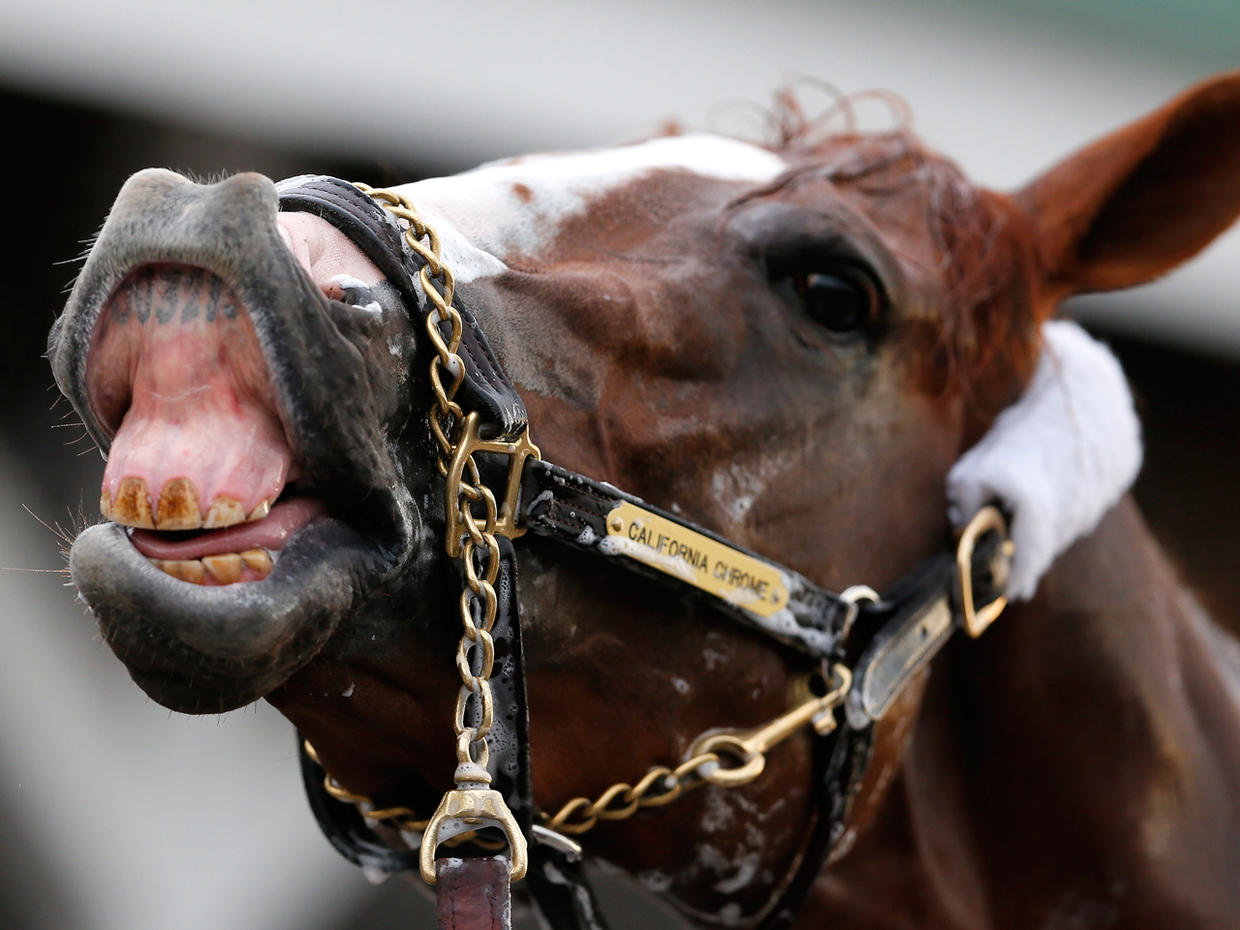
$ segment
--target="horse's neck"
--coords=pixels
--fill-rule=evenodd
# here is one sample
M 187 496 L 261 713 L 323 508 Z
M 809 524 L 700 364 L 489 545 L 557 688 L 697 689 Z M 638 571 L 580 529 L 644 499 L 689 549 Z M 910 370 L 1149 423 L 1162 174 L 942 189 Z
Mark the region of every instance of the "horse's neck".
M 946 928 L 1077 926 L 1178 927 L 1174 914 L 1200 912 L 1206 927 L 1240 925 L 1240 741 L 1240 682 L 1230 641 L 1197 612 L 1130 501 L 1125 500 L 1106 516 L 1095 532 L 1072 547 L 1046 575 L 1033 602 L 1014 606 L 979 642 L 960 641 L 936 664 L 904 774 L 894 787 L 883 816 L 818 888 L 815 911 L 838 927 L 886 927 L 886 922 L 850 917 L 878 894 L 907 925 Z

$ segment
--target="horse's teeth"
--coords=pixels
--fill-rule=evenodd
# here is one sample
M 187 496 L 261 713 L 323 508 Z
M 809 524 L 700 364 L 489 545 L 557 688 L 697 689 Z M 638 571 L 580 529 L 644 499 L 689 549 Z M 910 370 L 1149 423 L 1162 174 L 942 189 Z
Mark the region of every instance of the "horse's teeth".
M 155 512 L 155 527 L 160 530 L 188 530 L 200 528 L 203 523 L 196 489 L 191 479 L 180 477 L 166 482 L 161 490 Z
M 245 518 L 245 512 L 240 501 L 229 497 L 219 496 L 214 499 L 202 524 L 203 528 L 208 529 L 222 528 L 244 522 Z
M 162 571 L 180 580 L 196 584 L 202 584 L 204 579 L 204 567 L 202 562 L 198 560 L 152 560 Z
M 243 570 L 243 561 L 241 555 L 234 553 L 229 553 L 203 557 L 201 561 L 206 570 L 218 581 L 225 584 L 230 584 L 239 580 Z
M 248 515 L 240 501 L 226 496 L 218 496 L 212 502 L 204 517 L 201 513 L 197 489 L 191 480 L 183 477 L 170 480 L 163 485 L 156 506 L 152 509 L 150 493 L 145 480 L 137 477 L 128 477 L 120 480 L 115 497 L 110 496 L 106 488 L 101 491 L 100 512 L 104 518 L 128 526 L 165 531 L 178 531 L 198 529 L 218 529 L 265 518 L 271 511 L 271 503 L 265 499 L 259 502 Z
M 244 551 L 239 555 L 246 566 L 264 578 L 270 573 L 273 563 L 270 554 L 264 549 L 259 548 Z
M 149 492 L 144 478 L 126 477 L 119 482 L 110 510 L 111 519 L 120 524 L 149 529 L 155 529 Z
M 222 584 L 228 585 L 241 581 L 246 568 L 250 569 L 260 580 L 269 574 L 274 564 L 271 556 L 265 549 L 257 548 L 240 553 L 225 553 L 205 556 L 198 560 L 168 560 L 153 558 L 148 559 L 152 565 L 169 575 L 185 582 L 202 585 L 209 577 Z

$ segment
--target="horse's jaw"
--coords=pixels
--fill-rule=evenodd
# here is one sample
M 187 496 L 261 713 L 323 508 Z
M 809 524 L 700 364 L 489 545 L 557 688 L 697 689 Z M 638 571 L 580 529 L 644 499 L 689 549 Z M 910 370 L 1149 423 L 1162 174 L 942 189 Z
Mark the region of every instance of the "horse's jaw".
M 112 521 L 83 531 L 71 548 L 70 573 L 108 642 L 144 691 L 171 709 L 196 713 L 225 711 L 264 696 L 306 663 L 384 580 L 415 559 L 421 517 L 401 476 L 410 470 L 386 434 L 404 399 L 399 389 L 411 349 L 407 320 L 396 300 L 354 307 L 328 297 L 297 261 L 277 226 L 274 191 L 269 180 L 250 174 L 206 187 L 156 170 L 136 175 L 123 189 L 52 337 L 50 354 L 58 381 L 109 458 L 101 506 Z M 227 296 L 208 307 L 201 304 L 207 291 Z M 134 295 L 134 280 L 149 279 Z

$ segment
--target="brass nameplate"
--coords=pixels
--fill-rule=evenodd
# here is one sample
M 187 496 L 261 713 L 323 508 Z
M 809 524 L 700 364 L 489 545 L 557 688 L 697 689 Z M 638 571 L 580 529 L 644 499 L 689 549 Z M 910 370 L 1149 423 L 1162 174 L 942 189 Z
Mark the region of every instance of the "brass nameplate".
M 788 594 L 781 572 L 776 568 L 712 539 L 626 501 L 621 503 L 607 515 L 607 548 L 688 583 L 727 602 L 762 617 L 769 617 L 787 604 Z

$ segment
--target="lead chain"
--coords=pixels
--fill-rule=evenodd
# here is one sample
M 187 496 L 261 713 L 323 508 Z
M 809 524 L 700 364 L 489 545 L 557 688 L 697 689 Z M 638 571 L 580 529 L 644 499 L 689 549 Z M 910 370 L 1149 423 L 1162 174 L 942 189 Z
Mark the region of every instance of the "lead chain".
M 595 827 L 600 820 L 609 821 L 624 820 L 634 815 L 639 809 L 664 806 L 674 801 L 690 790 L 710 781 L 712 773 L 720 768 L 720 757 L 714 752 L 695 755 L 676 767 L 654 766 L 634 785 L 623 782 L 613 784 L 594 801 L 584 796 L 574 798 L 564 804 L 556 814 L 546 822 L 550 829 L 564 834 L 577 835 L 586 833 Z
M 493 723 L 493 698 L 489 680 L 493 669 L 494 643 L 491 634 L 497 611 L 497 598 L 494 586 L 499 568 L 499 550 L 496 535 L 497 508 L 494 496 L 481 480 L 473 456 L 469 455 L 454 499 L 446 504 L 457 509 L 464 533 L 460 557 L 466 583 L 459 600 L 459 613 L 464 632 L 457 649 L 456 666 L 462 683 L 458 693 L 454 717 L 458 771 L 467 766 L 475 781 L 485 772 L 489 757 L 487 737 Z M 439 447 L 437 466 L 444 476 L 459 444 L 466 413 L 455 398 L 464 378 L 465 367 L 458 353 L 462 332 L 462 319 L 453 304 L 454 280 L 451 271 L 442 263 L 438 234 L 421 220 L 410 202 L 399 193 L 358 183 L 354 185 L 380 203 L 402 225 L 405 245 L 423 261 L 418 280 L 432 308 L 425 318 L 425 329 L 435 351 L 428 373 L 435 400 L 428 414 L 429 427 Z M 451 540 L 444 543 L 451 554 Z

